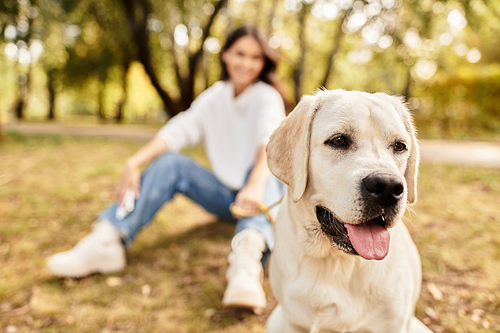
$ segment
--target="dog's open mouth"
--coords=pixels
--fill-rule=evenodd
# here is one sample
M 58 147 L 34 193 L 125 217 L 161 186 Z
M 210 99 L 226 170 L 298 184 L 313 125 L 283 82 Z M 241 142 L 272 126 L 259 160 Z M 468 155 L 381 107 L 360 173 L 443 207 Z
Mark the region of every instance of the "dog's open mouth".
M 379 260 L 383 259 L 387 256 L 389 249 L 390 235 L 386 227 L 386 223 L 384 217 L 380 216 L 359 224 L 351 224 L 343 223 L 334 216 L 331 211 L 321 206 L 316 206 L 316 214 L 321 226 L 322 231 L 331 238 L 332 245 L 336 248 L 352 255 L 359 255 L 365 259 L 370 260 L 374 259 Z

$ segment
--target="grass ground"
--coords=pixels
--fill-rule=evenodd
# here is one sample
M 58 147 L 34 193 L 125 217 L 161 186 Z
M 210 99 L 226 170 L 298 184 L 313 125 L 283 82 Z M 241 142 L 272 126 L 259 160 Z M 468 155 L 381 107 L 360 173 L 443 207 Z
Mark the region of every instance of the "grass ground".
M 115 185 L 125 158 L 138 149 L 142 143 L 86 138 L 10 134 L 0 144 L 0 332 L 264 332 L 266 319 L 275 305 L 267 280 L 265 284 L 269 305 L 261 315 L 222 308 L 220 303 L 225 285 L 226 259 L 234 226 L 216 219 L 183 197 L 177 197 L 159 213 L 151 227 L 145 229 L 127 252 L 128 265 L 124 272 L 107 276 L 94 275 L 81 279 L 63 279 L 50 276 L 44 266 L 45 259 L 51 254 L 68 249 L 88 233 L 95 214 L 113 200 Z M 423 267 L 423 287 L 416 315 L 436 332 L 500 332 L 500 270 L 500 170 L 422 163 L 419 181 L 419 198 L 412 212 L 407 213 L 405 221 L 419 249 Z M 206 161 L 199 149 L 187 151 L 202 163 Z

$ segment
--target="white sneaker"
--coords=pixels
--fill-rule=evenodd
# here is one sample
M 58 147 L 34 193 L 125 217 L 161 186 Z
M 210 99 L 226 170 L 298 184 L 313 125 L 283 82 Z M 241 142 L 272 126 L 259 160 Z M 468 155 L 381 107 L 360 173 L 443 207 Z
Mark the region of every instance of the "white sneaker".
M 245 229 L 237 234 L 233 239 L 231 244 L 232 248 L 232 252 L 228 255 L 229 267 L 226 276 L 228 284 L 224 294 L 222 302 L 223 306 L 249 308 L 257 311 L 266 306 L 266 299 L 264 291 L 262 287 L 263 277 L 263 268 L 261 262 L 262 254 L 266 249 L 265 239 L 262 234 L 255 230 L 251 229 Z
M 110 273 L 123 270 L 126 264 L 125 253 L 121 238 L 117 229 L 107 220 L 101 220 L 96 223 L 93 231 L 79 242 L 75 247 L 68 251 L 59 253 L 52 256 L 48 259 L 47 264 L 48 270 L 54 275 L 66 277 L 82 277 L 96 272 L 103 273 Z

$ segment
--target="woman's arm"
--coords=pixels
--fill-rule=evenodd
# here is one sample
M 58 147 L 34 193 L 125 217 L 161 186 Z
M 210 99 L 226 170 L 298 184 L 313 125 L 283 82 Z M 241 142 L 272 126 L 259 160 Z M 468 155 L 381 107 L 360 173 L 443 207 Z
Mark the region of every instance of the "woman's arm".
M 263 203 L 266 184 L 270 174 L 267 164 L 266 145 L 262 145 L 258 150 L 253 168 L 244 186 L 238 193 L 235 200 L 236 205 L 244 210 L 255 211 L 259 209 L 258 203 Z M 236 219 L 242 217 L 235 214 L 233 214 Z
M 133 189 L 135 193 L 135 197 L 138 198 L 140 189 L 140 168 L 150 163 L 160 155 L 169 150 L 167 143 L 162 139 L 156 136 L 149 141 L 149 142 L 130 157 L 126 161 L 120 182 L 118 183 L 116 197 L 118 202 L 121 203 L 127 189 Z

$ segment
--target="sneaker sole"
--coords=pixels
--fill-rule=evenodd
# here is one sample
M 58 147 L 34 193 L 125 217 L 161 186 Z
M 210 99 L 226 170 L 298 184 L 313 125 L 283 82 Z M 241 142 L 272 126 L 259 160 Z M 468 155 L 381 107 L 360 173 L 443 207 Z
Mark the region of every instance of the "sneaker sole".
M 81 278 L 89 275 L 95 273 L 109 274 L 121 271 L 125 268 L 126 264 L 125 263 L 117 265 L 116 266 L 116 262 L 111 263 L 113 264 L 106 265 L 106 268 L 97 268 L 87 267 L 80 269 L 71 269 L 59 267 L 52 267 L 48 264 L 48 271 L 54 275 L 61 277 Z
M 266 306 L 266 299 L 264 294 L 258 292 L 254 292 L 242 290 L 235 290 L 229 291 L 227 289 L 223 296 L 222 305 L 226 307 L 230 307 L 247 308 L 256 311 Z

